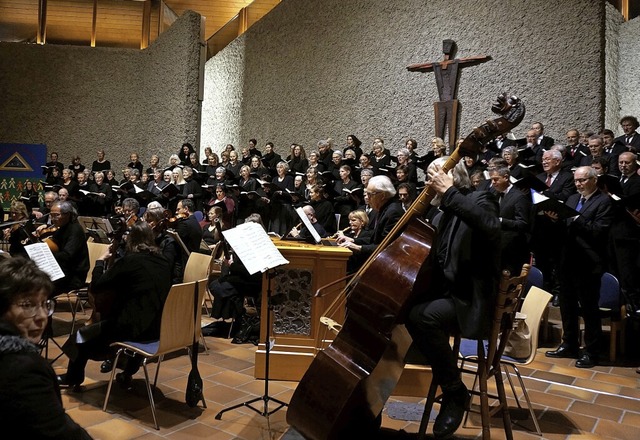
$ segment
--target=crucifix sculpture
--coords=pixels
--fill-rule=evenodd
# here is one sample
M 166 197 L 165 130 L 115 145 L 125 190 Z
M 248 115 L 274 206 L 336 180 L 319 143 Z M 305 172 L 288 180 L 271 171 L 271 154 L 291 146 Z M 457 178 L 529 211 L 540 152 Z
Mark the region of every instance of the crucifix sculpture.
M 490 56 L 481 55 L 463 58 L 455 58 L 456 44 L 453 40 L 447 39 L 443 41 L 443 47 L 444 59 L 439 62 L 434 62 L 408 65 L 407 70 L 414 72 L 425 72 L 434 71 L 440 101 L 434 102 L 435 124 L 435 128 L 436 136 L 445 139 L 445 130 L 448 126 L 448 134 L 449 152 L 453 151 L 457 131 L 458 101 L 456 97 L 458 85 L 458 67 L 464 64 L 476 64 L 490 60 Z

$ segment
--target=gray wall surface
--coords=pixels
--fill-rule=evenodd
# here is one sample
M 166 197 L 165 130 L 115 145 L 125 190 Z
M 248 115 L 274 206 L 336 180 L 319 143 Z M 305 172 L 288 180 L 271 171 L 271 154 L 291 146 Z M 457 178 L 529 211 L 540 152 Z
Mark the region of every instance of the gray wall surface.
M 442 60 L 442 40 L 449 38 L 458 42 L 458 59 L 482 54 L 492 56 L 491 61 L 461 68 L 458 98 L 461 104 L 460 135 L 465 136 L 477 125 L 493 117 L 489 107 L 500 92 L 507 91 L 521 97 L 527 108 L 527 116 L 513 134 L 521 138 L 534 120 L 543 122 L 549 135 L 561 140 L 569 127 L 600 129 L 604 122 L 605 92 L 604 48 L 605 0 L 575 0 L 556 2 L 545 0 L 485 0 L 452 2 L 448 0 L 284 0 L 270 13 L 208 62 L 205 69 L 205 100 L 203 104 L 202 146 L 210 146 L 217 152 L 227 143 L 245 146 L 249 138 L 257 138 L 261 148 L 269 139 L 276 144 L 276 150 L 285 154 L 293 141 L 314 149 L 319 139 L 332 137 L 341 148 L 348 134 L 353 133 L 361 139 L 367 151 L 374 137 L 381 136 L 393 151 L 409 137 L 417 138 L 422 152 L 434 133 L 433 102 L 438 100 L 434 74 L 407 72 L 408 64 Z
M 640 54 L 640 17 L 639 17 L 624 23 L 620 27 L 619 56 L 619 66 L 618 71 L 620 111 L 621 115 L 634 115 L 640 119 L 640 57 L 637 55 Z M 618 125 L 614 131 L 619 132 L 620 128 Z
M 152 153 L 160 154 L 162 162 L 168 161 L 169 155 L 177 152 L 183 142 L 197 143 L 200 107 L 198 101 L 200 18 L 198 14 L 189 11 L 147 49 L 140 50 L 0 43 L 0 142 L 31 143 L 45 143 L 49 152 L 56 150 L 62 162 L 68 165 L 73 154 L 79 154 L 83 163 L 88 167 L 96 159 L 96 150 L 103 147 L 118 175 L 128 161 L 130 152 L 137 151 L 146 166 Z

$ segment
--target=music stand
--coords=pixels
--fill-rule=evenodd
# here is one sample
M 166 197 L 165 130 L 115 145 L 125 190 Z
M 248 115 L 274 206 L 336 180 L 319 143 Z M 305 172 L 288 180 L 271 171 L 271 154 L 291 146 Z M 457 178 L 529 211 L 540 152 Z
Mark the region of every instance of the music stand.
M 271 347 L 270 337 L 271 323 L 271 314 L 273 307 L 271 297 L 271 281 L 275 276 L 273 269 L 281 265 L 290 263 L 280 253 L 260 224 L 250 222 L 244 223 L 222 233 L 225 238 L 237 256 L 245 265 L 249 273 L 266 272 L 267 282 L 267 313 L 265 343 L 265 362 L 264 395 L 221 410 L 214 418 L 220 421 L 223 413 L 242 407 L 246 407 L 265 417 L 269 416 L 289 404 L 269 395 L 269 359 Z M 252 404 L 263 400 L 263 410 L 255 408 Z M 269 411 L 268 404 L 271 400 L 279 405 L 275 408 Z
M 94 242 L 108 244 L 110 243 L 108 236 L 113 233 L 113 228 L 108 219 L 98 217 L 78 216 L 78 222 L 82 227 L 86 235 L 91 236 L 94 240 Z
M 216 420 L 221 420 L 223 413 L 242 407 L 246 407 L 254 411 L 263 417 L 267 417 L 284 407 L 288 406 L 288 404 L 274 397 L 269 396 L 269 358 L 271 346 L 270 335 L 270 327 L 271 325 L 270 318 L 273 308 L 271 297 L 271 281 L 275 276 L 275 271 L 267 270 L 267 277 L 268 282 L 267 287 L 267 314 L 265 344 L 265 366 L 264 391 L 263 395 L 221 410 L 215 417 Z M 263 407 L 262 411 L 252 405 L 253 403 L 263 401 Z M 268 406 L 269 400 L 279 404 L 274 409 L 270 410 Z

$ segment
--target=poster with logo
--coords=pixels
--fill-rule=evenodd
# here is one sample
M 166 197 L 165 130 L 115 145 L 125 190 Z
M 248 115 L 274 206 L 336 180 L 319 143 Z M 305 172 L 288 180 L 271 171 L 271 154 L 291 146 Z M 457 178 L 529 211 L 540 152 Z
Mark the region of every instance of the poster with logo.
M 0 143 L 0 199 L 5 212 L 8 212 L 11 202 L 15 200 L 19 200 L 27 186 L 27 182 L 31 182 L 34 189 L 38 191 L 38 203 L 42 206 L 44 197 L 43 184 L 45 177 L 42 168 L 46 163 L 46 158 L 47 150 L 46 145 L 40 144 L 22 144 Z

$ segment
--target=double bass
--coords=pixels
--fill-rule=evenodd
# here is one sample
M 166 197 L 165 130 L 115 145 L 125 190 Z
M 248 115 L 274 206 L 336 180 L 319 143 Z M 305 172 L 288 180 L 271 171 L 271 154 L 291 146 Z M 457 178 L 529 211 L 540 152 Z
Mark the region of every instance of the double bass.
M 412 340 L 404 327 L 405 317 L 420 292 L 424 292 L 429 284 L 431 264 L 430 252 L 436 234 L 432 226 L 421 220 L 436 192 L 428 185 L 357 273 L 351 279 L 341 294 L 346 300 L 346 314 L 344 323 L 331 344 L 317 354 L 293 394 L 287 413 L 287 422 L 305 438 L 315 440 L 350 438 L 373 435 L 379 428 L 380 417 L 383 407 L 396 385 L 404 368 L 404 359 Z M 526 111 L 518 98 L 505 94 L 499 96 L 491 111 L 501 116 L 486 122 L 472 131 L 451 155 L 441 169 L 445 172 L 451 170 L 462 157 L 476 155 L 484 144 L 499 134 L 507 133 L 521 122 Z

